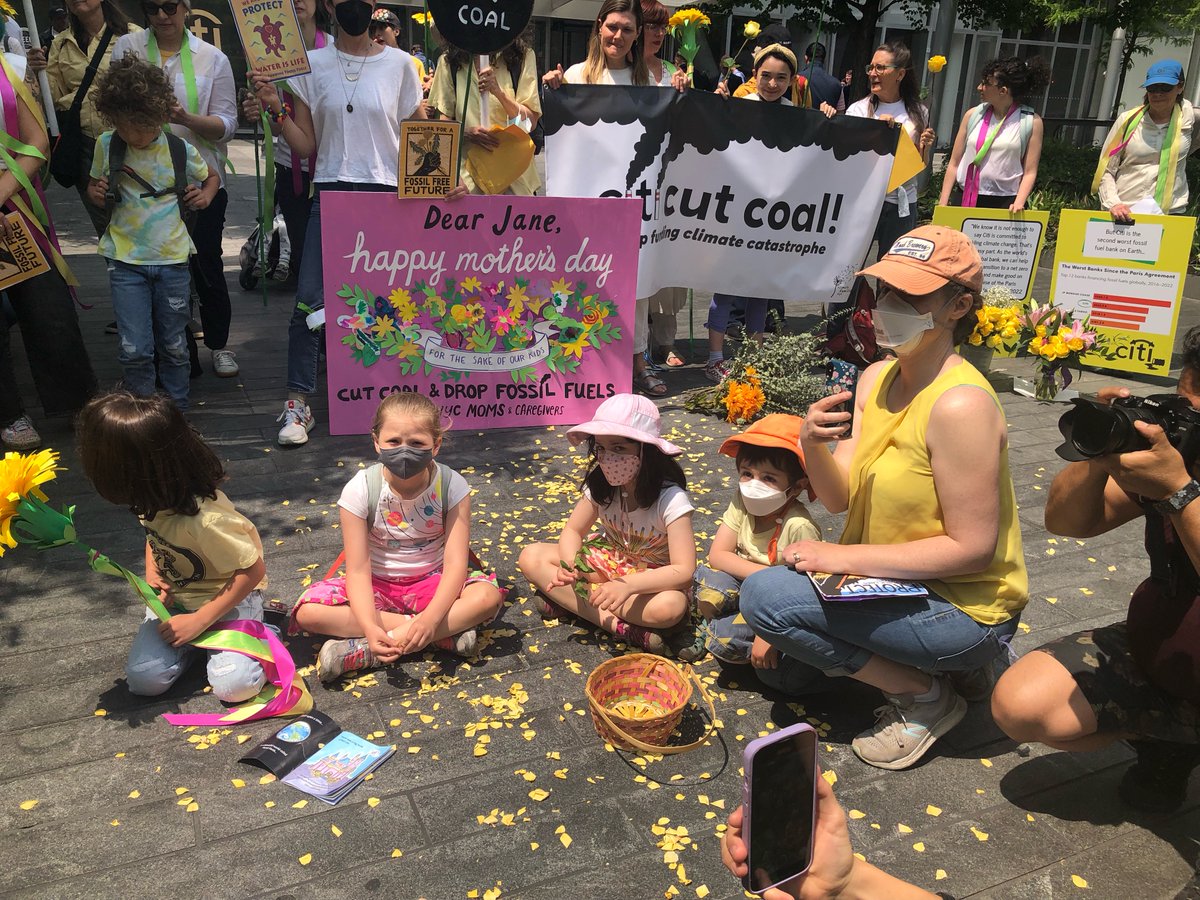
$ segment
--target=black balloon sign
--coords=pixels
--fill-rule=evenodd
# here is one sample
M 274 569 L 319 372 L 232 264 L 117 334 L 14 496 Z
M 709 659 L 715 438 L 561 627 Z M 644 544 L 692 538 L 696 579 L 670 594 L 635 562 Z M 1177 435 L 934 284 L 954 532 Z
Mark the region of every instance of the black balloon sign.
M 450 43 L 473 54 L 487 54 L 500 50 L 519 37 L 528 24 L 532 14 L 533 0 L 427 0 L 428 8 L 441 35 Z

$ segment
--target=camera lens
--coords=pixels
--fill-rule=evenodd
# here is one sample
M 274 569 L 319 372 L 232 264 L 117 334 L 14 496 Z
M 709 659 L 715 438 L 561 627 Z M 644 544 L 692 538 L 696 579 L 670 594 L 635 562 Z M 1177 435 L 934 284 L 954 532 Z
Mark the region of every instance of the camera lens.
M 1075 411 L 1070 437 L 1071 441 L 1080 454 L 1087 458 L 1118 452 L 1127 441 L 1131 433 L 1137 437 L 1129 418 L 1124 414 L 1126 410 L 1118 408 L 1089 405 L 1080 405 Z

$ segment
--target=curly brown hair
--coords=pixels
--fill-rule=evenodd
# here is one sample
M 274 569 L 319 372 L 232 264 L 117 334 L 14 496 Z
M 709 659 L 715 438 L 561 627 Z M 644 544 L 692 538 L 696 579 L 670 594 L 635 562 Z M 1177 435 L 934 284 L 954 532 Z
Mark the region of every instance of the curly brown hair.
M 114 59 L 109 68 L 98 80 L 95 101 L 96 111 L 111 124 L 122 121 L 141 126 L 161 126 L 169 121 L 171 111 L 177 102 L 173 89 L 162 70 L 132 55 L 127 55 L 119 59 Z

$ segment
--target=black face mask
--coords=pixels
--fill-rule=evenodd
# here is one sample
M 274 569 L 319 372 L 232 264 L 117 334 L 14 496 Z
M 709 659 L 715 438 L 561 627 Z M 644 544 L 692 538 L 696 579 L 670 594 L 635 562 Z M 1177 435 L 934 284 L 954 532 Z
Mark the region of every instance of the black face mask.
M 374 8 L 374 4 L 365 0 L 345 0 L 334 7 L 335 17 L 339 28 L 350 36 L 359 36 L 368 30 Z
M 415 476 L 428 467 L 433 457 L 432 450 L 409 447 L 383 448 L 378 453 L 378 460 L 396 477 L 406 480 Z

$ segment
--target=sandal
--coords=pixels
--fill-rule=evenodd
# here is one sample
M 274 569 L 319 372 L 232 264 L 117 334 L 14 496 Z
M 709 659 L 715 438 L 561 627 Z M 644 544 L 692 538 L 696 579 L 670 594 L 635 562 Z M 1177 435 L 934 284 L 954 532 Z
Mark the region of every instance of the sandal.
M 658 397 L 664 396 L 667 392 L 667 387 L 664 381 L 647 370 L 643 370 L 642 372 L 634 375 L 634 387 L 639 391 L 647 396 Z
M 685 367 L 686 363 L 673 349 L 667 351 L 664 362 L 665 365 L 671 368 Z

